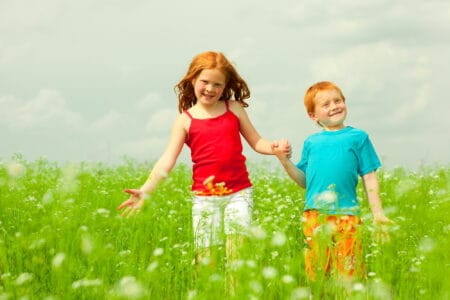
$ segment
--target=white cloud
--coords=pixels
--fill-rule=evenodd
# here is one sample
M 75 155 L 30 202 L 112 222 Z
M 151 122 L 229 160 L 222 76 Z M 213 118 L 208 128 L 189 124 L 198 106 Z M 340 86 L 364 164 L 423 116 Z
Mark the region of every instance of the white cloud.
M 38 92 L 36 97 L 28 101 L 23 101 L 12 96 L 4 96 L 0 98 L 0 103 L 2 114 L 2 120 L 11 128 L 26 129 L 49 126 L 52 127 L 56 124 L 60 127 L 81 128 L 84 119 L 78 114 L 71 111 L 66 105 L 66 101 L 58 91 L 50 89 L 43 89 Z
M 154 134 L 163 133 L 167 135 L 169 134 L 176 116 L 176 109 L 163 108 L 153 112 L 152 113 L 147 123 L 145 128 L 148 133 Z

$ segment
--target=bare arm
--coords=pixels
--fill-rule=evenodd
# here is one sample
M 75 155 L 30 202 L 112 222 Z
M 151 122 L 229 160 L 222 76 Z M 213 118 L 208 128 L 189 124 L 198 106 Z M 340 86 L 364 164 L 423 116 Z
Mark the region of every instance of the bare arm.
M 385 216 L 382 206 L 381 200 L 379 194 L 379 184 L 376 172 L 374 171 L 362 176 L 364 186 L 368 200 L 373 216 L 373 220 L 375 224 L 379 223 L 384 224 L 391 221 Z
M 274 151 L 278 158 L 280 162 L 288 174 L 300 187 L 305 188 L 306 188 L 306 178 L 304 173 L 294 164 L 292 162 L 289 158 L 289 157 L 281 150 L 286 147 L 283 143 L 287 143 L 287 141 L 283 141 L 277 148 L 274 148 Z
M 238 102 L 234 101 L 230 101 L 230 108 L 233 113 L 239 118 L 240 124 L 240 128 L 241 133 L 245 139 L 252 149 L 261 154 L 273 155 L 274 153 L 272 149 L 272 142 L 260 136 L 256 129 L 255 129 L 248 116 L 245 110 Z
M 124 209 L 122 215 L 126 216 L 132 214 L 143 206 L 145 198 L 148 198 L 150 194 L 154 191 L 160 182 L 165 179 L 173 168 L 182 149 L 186 135 L 184 115 L 180 115 L 175 121 L 172 128 L 170 139 L 165 151 L 156 163 L 147 179 L 140 189 L 124 189 L 130 196 L 130 198 L 123 202 L 118 208 L 120 210 Z

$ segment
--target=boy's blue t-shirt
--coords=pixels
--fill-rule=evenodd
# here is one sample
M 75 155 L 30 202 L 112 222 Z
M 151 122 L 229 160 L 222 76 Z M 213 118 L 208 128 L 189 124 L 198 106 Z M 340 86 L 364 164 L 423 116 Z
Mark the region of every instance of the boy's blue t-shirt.
M 306 174 L 306 201 L 305 210 L 315 209 L 327 214 L 360 215 L 360 209 L 356 194 L 356 187 L 358 183 L 358 175 L 362 176 L 378 169 L 381 164 L 373 146 L 366 132 L 349 126 L 337 131 L 324 131 L 312 135 L 307 138 L 304 143 L 301 160 L 296 166 Z

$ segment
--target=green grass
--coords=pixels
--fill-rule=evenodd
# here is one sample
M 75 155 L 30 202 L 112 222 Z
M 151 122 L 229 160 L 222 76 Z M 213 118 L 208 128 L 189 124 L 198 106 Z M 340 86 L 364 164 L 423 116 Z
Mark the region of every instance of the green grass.
M 152 164 L 127 160 L 117 165 L 96 163 L 59 164 L 45 160 L 28 161 L 18 156 L 0 163 L 0 299 L 225 299 L 225 273 L 224 248 L 219 246 L 214 252 L 217 262 L 215 267 L 201 266 L 197 269 L 191 264 L 194 254 L 190 199 L 191 172 L 189 166 L 179 164 L 158 188 L 143 211 L 134 218 L 123 219 L 117 210 L 117 206 L 128 197 L 122 192 L 125 187 L 138 187 L 146 180 Z M 254 224 L 251 237 L 240 252 L 242 256 L 235 270 L 239 282 L 235 299 L 308 299 L 311 290 L 315 296 L 319 291 L 326 297 L 334 299 L 448 299 L 450 288 L 448 277 L 450 264 L 449 255 L 450 167 L 446 166 L 423 167 L 418 172 L 400 168 L 379 173 L 384 208 L 395 224 L 390 228 L 391 242 L 381 244 L 372 239 L 371 216 L 362 189 L 358 189 L 363 213 L 364 229 L 364 249 L 367 278 L 354 285 L 351 295 L 346 295 L 331 279 L 309 286 L 303 268 L 301 224 L 300 219 L 304 203 L 304 191 L 299 188 L 279 169 L 251 165 L 250 172 L 254 187 Z

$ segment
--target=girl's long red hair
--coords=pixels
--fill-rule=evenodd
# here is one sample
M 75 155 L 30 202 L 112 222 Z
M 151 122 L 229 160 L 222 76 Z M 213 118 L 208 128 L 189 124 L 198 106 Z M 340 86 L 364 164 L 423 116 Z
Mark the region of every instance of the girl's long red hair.
M 174 88 L 178 96 L 179 102 L 178 108 L 179 112 L 186 110 L 195 105 L 197 100 L 195 96 L 193 82 L 195 78 L 199 75 L 202 70 L 209 69 L 216 69 L 222 72 L 226 78 L 226 84 L 220 100 L 231 100 L 233 99 L 239 102 L 243 107 L 247 107 L 249 105 L 244 101 L 250 97 L 250 91 L 245 81 L 241 77 L 233 66 L 224 55 L 220 52 L 207 51 L 199 54 L 194 57 L 185 76 L 181 80 Z

